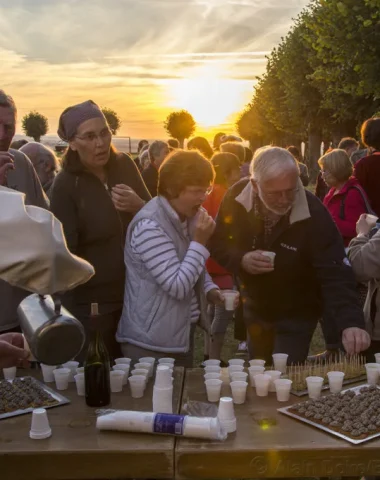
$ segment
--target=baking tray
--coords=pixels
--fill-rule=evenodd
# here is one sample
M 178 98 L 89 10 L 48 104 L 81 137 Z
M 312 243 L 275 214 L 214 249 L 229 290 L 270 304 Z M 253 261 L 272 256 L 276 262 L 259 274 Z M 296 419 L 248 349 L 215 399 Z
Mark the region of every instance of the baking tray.
M 355 439 L 344 434 L 333 430 L 326 426 L 312 421 L 304 417 L 300 416 L 295 413 L 288 411 L 294 406 L 293 405 L 278 409 L 279 412 L 309 425 L 313 426 L 318 429 L 345 440 L 351 444 L 358 445 L 380 437 L 380 432 L 372 434 L 368 436 L 364 439 Z M 344 393 L 350 390 L 354 391 L 357 396 L 361 388 L 365 387 L 369 387 L 369 384 L 363 384 L 358 386 L 344 390 L 340 393 Z
M 366 376 L 364 373 L 364 375 L 357 377 L 345 380 L 344 379 L 343 385 L 350 385 L 358 383 L 366 380 Z M 298 391 L 291 389 L 291 394 L 296 395 L 294 396 L 301 397 L 307 395 L 308 395 L 308 389 L 304 390 Z M 327 383 L 323 385 L 322 390 L 323 391 L 329 390 L 329 384 Z M 281 377 L 284 378 L 286 377 Z
M 41 408 L 49 409 L 68 404 L 70 403 L 70 400 L 63 396 L 33 377 L 32 377 L 41 387 L 55 399 L 58 403 L 51 405 L 40 407 Z M 33 412 L 34 408 L 30 408 L 17 410 L 10 412 L 5 413 L 0 415 L 0 420 L 20 415 L 22 415 Z M 16 377 L 24 379 L 29 377 Z

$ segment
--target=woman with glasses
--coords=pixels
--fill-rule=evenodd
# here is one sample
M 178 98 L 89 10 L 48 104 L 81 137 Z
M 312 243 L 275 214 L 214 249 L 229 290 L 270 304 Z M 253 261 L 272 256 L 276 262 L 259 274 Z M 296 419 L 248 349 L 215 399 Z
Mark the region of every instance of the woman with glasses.
M 125 154 L 117 152 L 111 143 L 112 135 L 101 109 L 92 101 L 85 102 L 68 108 L 60 116 L 58 133 L 61 139 L 69 143 L 69 147 L 63 159 L 61 172 L 56 176 L 51 195 L 51 210 L 62 222 L 69 249 L 74 253 L 90 262 L 95 268 L 95 276 L 87 283 L 75 289 L 64 300 L 64 304 L 87 328 L 90 322 L 91 304 L 97 303 L 101 328 L 111 357 L 118 356 L 120 352 L 115 338 L 116 326 L 121 314 L 125 274 L 123 254 L 126 230 L 133 217 L 151 197 L 132 159 Z M 79 359 L 83 359 L 86 348 Z
M 193 350 L 195 326 L 199 322 L 204 329 L 208 330 L 207 301 L 214 304 L 223 303 L 223 298 L 219 289 L 211 280 L 205 269 L 206 260 L 210 257 L 206 245 L 215 228 L 215 222 L 201 207 L 211 190 L 215 174 L 211 163 L 198 152 L 177 150 L 166 158 L 159 170 L 158 196 L 151 200 L 133 219 L 128 229 L 125 250 L 125 259 L 128 266 L 126 278 L 123 312 L 117 332 L 117 339 L 121 344 L 123 356 L 135 359 L 146 356 L 152 356 L 157 358 L 170 356 L 176 358 L 176 365 L 191 367 L 193 363 Z

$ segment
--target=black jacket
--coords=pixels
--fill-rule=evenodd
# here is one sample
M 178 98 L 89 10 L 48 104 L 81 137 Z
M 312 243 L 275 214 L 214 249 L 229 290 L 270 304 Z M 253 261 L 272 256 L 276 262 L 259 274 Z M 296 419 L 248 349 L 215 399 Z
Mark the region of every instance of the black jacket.
M 142 172 L 142 177 L 152 197 L 153 197 L 157 196 L 158 178 L 158 171 L 156 167 L 151 163 L 150 163 L 146 169 Z
M 251 310 L 251 314 L 268 321 L 286 318 L 303 319 L 319 319 L 324 311 L 336 319 L 337 327 L 341 330 L 350 327 L 364 327 L 364 318 L 358 299 L 354 275 L 346 257 L 341 237 L 329 213 L 315 196 L 301 187 L 291 214 L 278 222 L 267 245 L 263 244 L 262 221 L 253 215 L 252 204 L 252 188 L 249 179 L 243 179 L 232 187 L 226 194 L 219 210 L 216 229 L 211 241 L 211 256 L 228 270 L 235 273 L 239 279 L 242 294 Z M 258 236 L 257 249 L 272 251 L 276 253 L 274 272 L 268 274 L 250 275 L 241 268 L 240 264 L 244 254 L 253 250 L 252 245 L 254 236 Z
M 150 201 L 150 196 L 134 162 L 128 155 L 120 153 L 111 153 L 107 166 L 108 172 L 108 191 L 98 178 L 84 169 L 81 163 L 77 161 L 63 166 L 63 170 L 56 176 L 51 193 L 51 210 L 62 223 L 68 246 L 70 251 L 87 260 L 95 267 L 95 275 L 90 281 L 74 290 L 72 300 L 76 306 L 93 303 L 106 304 L 121 304 L 123 300 L 125 269 L 123 256 L 126 230 L 133 217 L 132 214 L 117 211 L 114 206 L 109 192 L 111 188 L 117 184 L 124 184 L 130 186 L 144 201 Z

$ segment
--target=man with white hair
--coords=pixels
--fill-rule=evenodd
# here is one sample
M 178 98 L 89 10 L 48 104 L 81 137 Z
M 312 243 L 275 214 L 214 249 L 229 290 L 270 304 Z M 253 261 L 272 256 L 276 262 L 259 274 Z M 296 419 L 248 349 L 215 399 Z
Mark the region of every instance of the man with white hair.
M 59 169 L 59 162 L 52 150 L 38 142 L 29 142 L 20 148 L 20 152 L 24 153 L 31 161 L 42 185 L 44 192 L 48 195 L 55 177 Z
M 316 325 L 323 312 L 329 311 L 341 333 L 343 346 L 349 355 L 368 349 L 371 340 L 364 328 L 363 314 L 358 300 L 354 275 L 347 259 L 341 237 L 329 213 L 316 197 L 304 189 L 299 178 L 299 168 L 295 159 L 286 149 L 275 147 L 265 147 L 256 151 L 250 167 L 250 178 L 244 178 L 228 191 L 219 210 L 216 229 L 211 242 L 212 257 L 221 265 L 236 275 L 243 302 L 245 320 L 251 343 L 250 355 L 272 362 L 272 353 L 287 353 L 289 364 L 305 361 Z
M 148 152 L 150 163 L 142 173 L 142 176 L 146 186 L 151 194 L 152 198 L 157 196 L 158 176 L 158 172 L 159 168 L 169 153 L 170 152 L 168 143 L 161 141 L 155 141 L 148 147 Z

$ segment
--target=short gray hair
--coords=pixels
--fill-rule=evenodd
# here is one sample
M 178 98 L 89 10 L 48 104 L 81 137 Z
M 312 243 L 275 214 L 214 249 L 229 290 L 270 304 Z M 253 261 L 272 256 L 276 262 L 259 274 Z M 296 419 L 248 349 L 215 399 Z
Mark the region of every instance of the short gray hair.
M 169 149 L 169 145 L 166 142 L 157 140 L 153 142 L 149 146 L 148 150 L 149 156 L 150 161 L 153 162 L 155 158 L 155 157 L 159 156 L 160 153 L 162 149 L 166 147 Z
M 250 174 L 253 179 L 257 181 L 261 181 L 265 178 L 273 178 L 280 172 L 285 170 L 296 169 L 299 175 L 299 167 L 297 161 L 289 151 L 283 148 L 270 146 L 266 146 L 256 150 L 253 157 L 250 167 Z
M 14 101 L 13 98 L 5 93 L 4 90 L 0 89 L 0 107 L 4 107 L 12 109 L 12 110 L 15 114 L 17 113 L 17 109 Z

